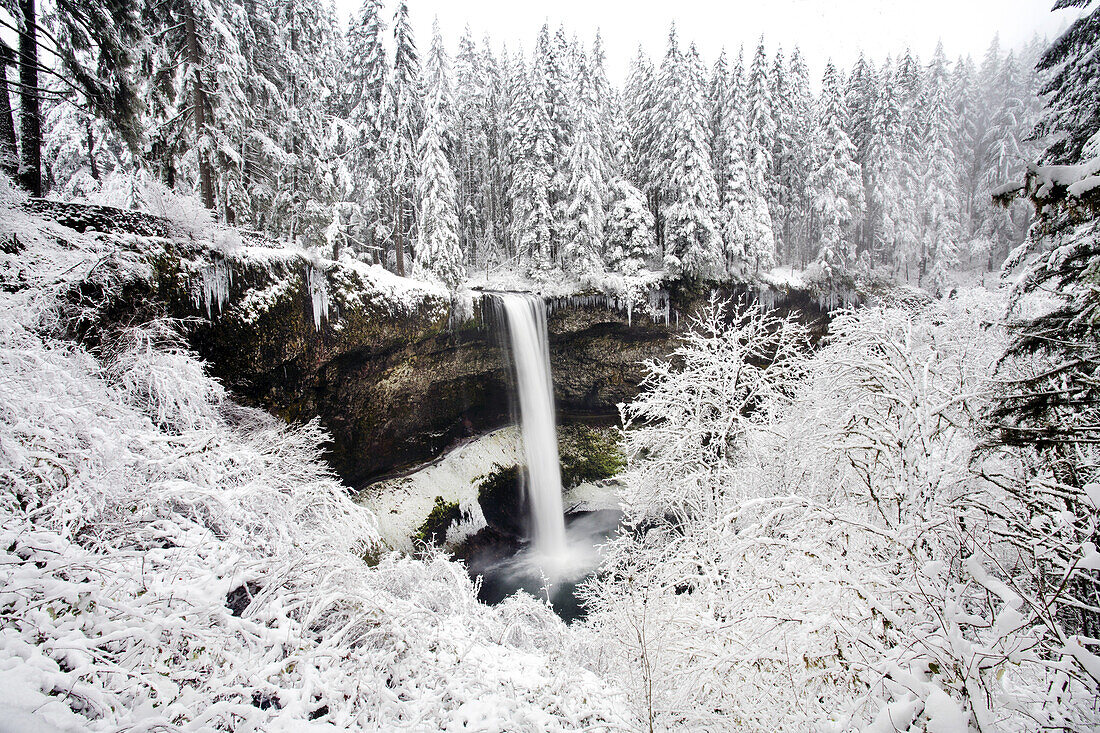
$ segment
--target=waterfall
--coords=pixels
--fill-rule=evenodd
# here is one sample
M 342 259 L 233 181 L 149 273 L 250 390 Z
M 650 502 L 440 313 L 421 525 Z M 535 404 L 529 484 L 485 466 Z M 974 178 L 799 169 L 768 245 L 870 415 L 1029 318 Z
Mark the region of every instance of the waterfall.
M 506 322 L 515 375 L 520 426 L 528 476 L 526 488 L 532 517 L 535 552 L 551 565 L 561 563 L 567 554 L 561 479 L 549 355 L 546 304 L 540 297 L 526 294 L 501 293 L 494 295 Z

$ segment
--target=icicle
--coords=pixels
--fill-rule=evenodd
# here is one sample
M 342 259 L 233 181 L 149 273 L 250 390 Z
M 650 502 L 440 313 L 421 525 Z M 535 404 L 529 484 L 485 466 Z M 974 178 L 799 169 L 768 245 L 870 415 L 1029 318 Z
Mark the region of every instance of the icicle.
M 633 299 L 627 299 L 626 304 L 626 309 L 628 321 L 628 328 L 632 328 L 632 321 Z
M 327 280 L 323 270 L 319 270 L 315 265 L 310 264 L 307 273 L 307 285 L 311 295 L 313 319 L 316 331 L 320 331 L 322 319 L 329 320 L 329 294 L 327 288 Z
M 193 301 L 196 308 L 201 307 L 205 308 L 208 318 L 212 318 L 215 307 L 222 313 L 229 298 L 229 291 L 232 284 L 232 273 L 226 262 L 219 260 L 210 265 L 203 268 L 201 285 L 193 291 Z

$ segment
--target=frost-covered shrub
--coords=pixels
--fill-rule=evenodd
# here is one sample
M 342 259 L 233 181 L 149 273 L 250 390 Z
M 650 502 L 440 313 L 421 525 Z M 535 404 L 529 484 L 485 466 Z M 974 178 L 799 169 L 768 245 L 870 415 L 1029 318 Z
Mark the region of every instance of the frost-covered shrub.
M 805 376 L 781 384 L 754 410 L 724 396 L 738 393 L 744 371 L 736 350 L 717 360 L 708 328 L 687 343 L 692 355 L 653 371 L 626 438 L 634 460 L 627 473 L 628 530 L 612 543 L 604 572 L 590 587 L 594 636 L 602 649 L 597 668 L 630 684 L 636 711 L 659 727 L 765 730 L 1033 730 L 1044 726 L 1078 728 L 1097 718 L 1096 688 L 1058 649 L 1058 631 L 1029 593 L 1027 560 L 1014 543 L 1044 539 L 1041 533 L 1017 526 L 1007 536 L 1001 516 L 1017 505 L 1001 479 L 1027 470 L 1013 453 L 975 454 L 984 427 L 978 421 L 1005 336 L 993 320 L 1002 303 L 988 294 L 967 292 L 918 311 L 871 307 L 833 320 L 830 342 L 805 364 Z
M 128 402 L 150 416 L 159 427 L 179 432 L 218 426 L 217 408 L 225 397 L 224 388 L 206 374 L 205 366 L 184 343 L 174 323 L 169 320 L 155 320 L 141 326 L 121 329 L 109 350 L 107 372 L 112 382 L 122 390 Z
M 197 198 L 173 190 L 144 170 L 117 172 L 105 177 L 100 187 L 89 199 L 89 203 L 139 210 L 169 219 L 178 225 L 182 230 L 198 234 L 211 230 L 214 225 L 213 212 L 205 207 Z

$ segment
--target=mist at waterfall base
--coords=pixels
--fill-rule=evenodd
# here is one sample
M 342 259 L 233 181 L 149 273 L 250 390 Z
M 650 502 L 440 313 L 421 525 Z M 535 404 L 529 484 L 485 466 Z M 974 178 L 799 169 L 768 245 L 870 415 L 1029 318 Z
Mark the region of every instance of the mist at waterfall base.
M 576 586 L 596 568 L 600 560 L 599 546 L 615 531 L 619 518 L 618 511 L 578 512 L 567 517 L 564 509 L 547 326 L 547 310 L 543 298 L 528 294 L 497 293 L 489 295 L 506 336 L 504 344 L 511 360 L 514 383 L 514 408 L 521 433 L 526 471 L 521 472 L 523 503 L 527 510 L 530 541 L 521 545 L 486 546 L 469 559 L 470 574 L 481 577 L 480 598 L 493 604 L 521 589 L 538 597 L 546 597 L 560 615 L 569 620 L 584 614 L 575 595 Z
M 621 516 L 620 512 L 611 509 L 592 512 L 578 512 L 565 515 L 565 536 L 568 553 L 563 563 L 561 558 L 548 560 L 540 555 L 534 544 L 495 543 L 481 548 L 468 559 L 470 576 L 481 579 L 478 596 L 483 603 L 497 604 L 520 589 L 537 598 L 547 599 L 555 612 L 567 622 L 585 617 L 585 610 L 576 595 L 577 588 L 598 567 L 601 557 L 600 546 L 615 533 Z

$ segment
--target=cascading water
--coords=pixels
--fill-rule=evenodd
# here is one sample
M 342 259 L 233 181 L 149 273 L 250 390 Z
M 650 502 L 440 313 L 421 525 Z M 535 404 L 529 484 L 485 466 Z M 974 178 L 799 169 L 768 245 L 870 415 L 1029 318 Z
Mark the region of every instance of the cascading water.
M 506 322 L 515 373 L 520 426 L 528 477 L 526 487 L 532 518 L 535 551 L 541 563 L 551 570 L 563 566 L 568 557 L 551 372 L 550 368 L 546 311 L 545 302 L 539 297 L 523 294 L 502 293 L 496 295 Z

